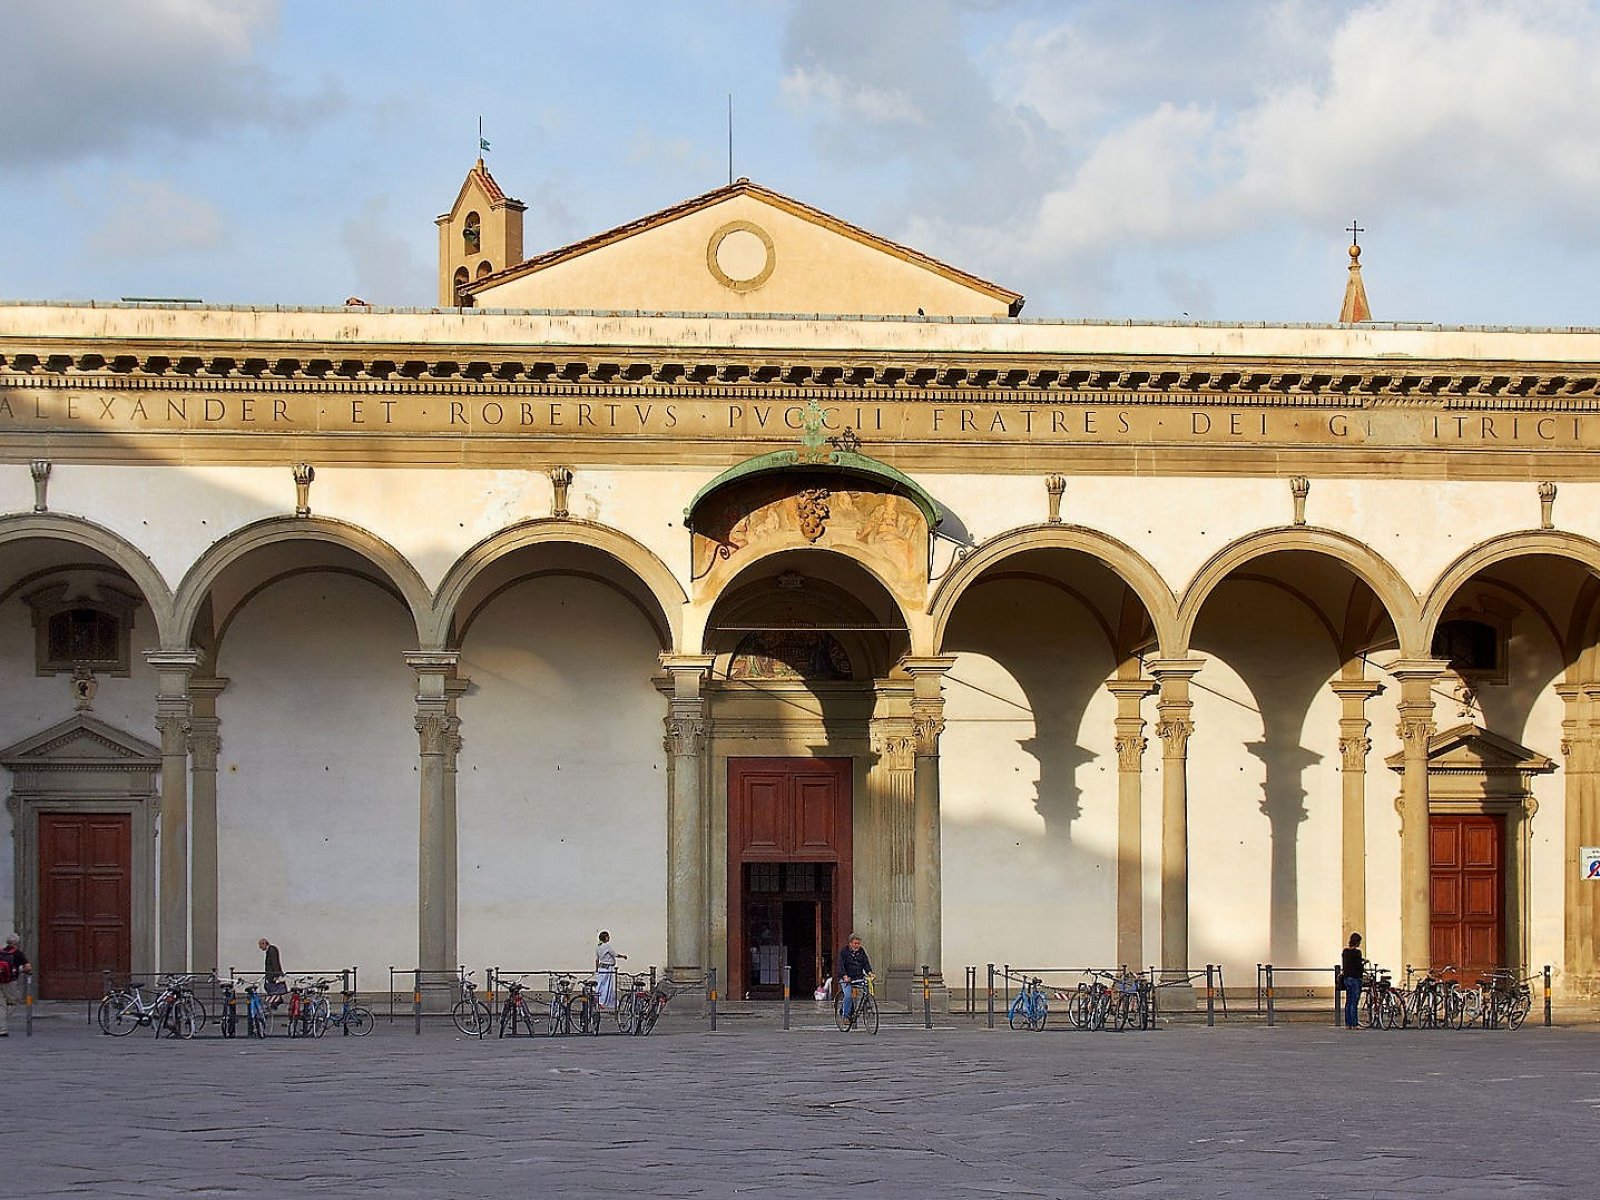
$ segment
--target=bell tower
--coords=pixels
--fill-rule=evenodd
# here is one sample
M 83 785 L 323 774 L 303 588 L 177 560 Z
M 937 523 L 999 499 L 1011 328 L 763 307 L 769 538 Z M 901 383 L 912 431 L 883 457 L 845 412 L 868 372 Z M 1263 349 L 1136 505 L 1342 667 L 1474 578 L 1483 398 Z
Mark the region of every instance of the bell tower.
M 480 157 L 467 175 L 450 210 L 435 219 L 440 231 L 439 270 L 439 304 L 445 308 L 471 303 L 459 293 L 464 285 L 491 273 L 523 261 L 523 216 L 527 205 L 504 194 Z

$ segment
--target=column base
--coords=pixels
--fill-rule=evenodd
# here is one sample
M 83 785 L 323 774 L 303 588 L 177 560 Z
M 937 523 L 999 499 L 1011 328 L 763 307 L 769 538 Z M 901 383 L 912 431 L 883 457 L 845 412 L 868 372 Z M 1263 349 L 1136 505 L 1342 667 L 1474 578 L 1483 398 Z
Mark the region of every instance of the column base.
M 1181 1013 L 1193 1012 L 1199 1005 L 1202 998 L 1192 982 L 1187 978 L 1188 972 L 1183 970 L 1167 971 L 1163 970 L 1157 973 L 1158 982 L 1163 981 L 1169 976 L 1182 979 L 1182 982 L 1164 983 L 1160 986 L 1157 1000 L 1158 1012 Z
M 912 1015 L 920 1017 L 923 1010 L 923 981 L 920 971 L 913 971 L 908 974 L 892 973 L 883 994 L 891 1000 L 904 999 Z M 949 1012 L 949 992 L 942 973 L 930 973 L 928 984 L 930 1009 L 935 1014 L 944 1014 Z

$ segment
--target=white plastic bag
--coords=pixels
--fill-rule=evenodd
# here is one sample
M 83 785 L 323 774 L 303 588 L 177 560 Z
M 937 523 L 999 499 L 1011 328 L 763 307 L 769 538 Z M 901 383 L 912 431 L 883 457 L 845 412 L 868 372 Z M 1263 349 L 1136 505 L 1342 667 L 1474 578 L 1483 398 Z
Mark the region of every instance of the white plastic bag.
M 815 989 L 814 994 L 814 1000 L 819 1001 L 825 1001 L 831 999 L 832 989 L 832 978 L 828 977 L 824 981 L 822 985 Z

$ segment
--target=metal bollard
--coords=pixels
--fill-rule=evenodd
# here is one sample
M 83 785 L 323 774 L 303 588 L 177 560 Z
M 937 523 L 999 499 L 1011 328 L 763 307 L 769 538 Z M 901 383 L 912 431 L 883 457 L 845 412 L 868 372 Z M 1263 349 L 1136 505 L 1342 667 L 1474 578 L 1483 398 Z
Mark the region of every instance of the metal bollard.
M 25 1032 L 28 1037 L 33 1036 L 33 1017 L 34 1013 L 33 976 L 31 971 L 23 974 L 23 999 L 25 1011 Z
M 975 1017 L 975 1010 L 977 975 L 977 966 L 969 966 L 965 968 L 966 974 L 966 990 L 967 994 L 966 1015 L 970 1018 Z
M 1544 1014 L 1544 1025 L 1548 1027 L 1552 1026 L 1552 968 L 1549 964 L 1543 968 Z
M 922 974 L 922 990 L 924 1025 L 925 1029 L 932 1029 L 930 967 L 925 963 L 921 968 Z
M 1336 1028 L 1343 1024 L 1342 1003 L 1342 966 L 1336 965 L 1333 969 L 1333 1023 Z
M 783 1028 L 787 1032 L 791 1026 L 790 1013 L 792 967 L 786 962 L 782 969 Z
M 1208 963 L 1205 968 L 1206 978 L 1206 1023 L 1208 1027 L 1215 1027 L 1215 994 L 1214 975 L 1215 969 L 1213 964 Z
M 707 980 L 709 1011 L 710 1031 L 715 1032 L 717 1028 L 717 971 L 715 966 L 707 969 Z
M 1009 1013 L 1011 1007 L 1012 999 L 1010 992 L 1011 974 L 1010 964 L 1002 964 L 1002 980 L 1004 991 L 1002 1008 Z
M 414 1034 L 420 1037 L 422 1030 L 422 1008 L 421 973 L 419 969 L 415 975 L 413 998 Z
M 992 962 L 986 965 L 988 973 L 987 982 L 987 1027 L 992 1030 L 995 1026 L 995 966 Z
M 1266 1012 L 1266 1025 L 1270 1027 L 1275 1026 L 1274 970 L 1272 964 L 1265 964 L 1265 971 L 1266 986 L 1265 990 Z

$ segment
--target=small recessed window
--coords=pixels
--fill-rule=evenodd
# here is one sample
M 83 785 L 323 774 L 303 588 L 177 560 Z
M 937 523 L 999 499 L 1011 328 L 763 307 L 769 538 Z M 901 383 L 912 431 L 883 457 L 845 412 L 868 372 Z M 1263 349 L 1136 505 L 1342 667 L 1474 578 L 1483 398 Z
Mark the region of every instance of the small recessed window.
M 129 672 L 131 631 L 140 601 L 105 584 L 69 595 L 69 583 L 58 583 L 22 597 L 32 609 L 36 638 L 36 672 L 41 675 L 69 673 L 84 667 L 98 674 L 126 676 Z
M 1495 627 L 1484 622 L 1464 619 L 1442 621 L 1435 633 L 1432 645 L 1432 653 L 1435 658 L 1449 660 L 1451 669 L 1459 673 L 1498 673 L 1501 669 L 1501 634 Z

